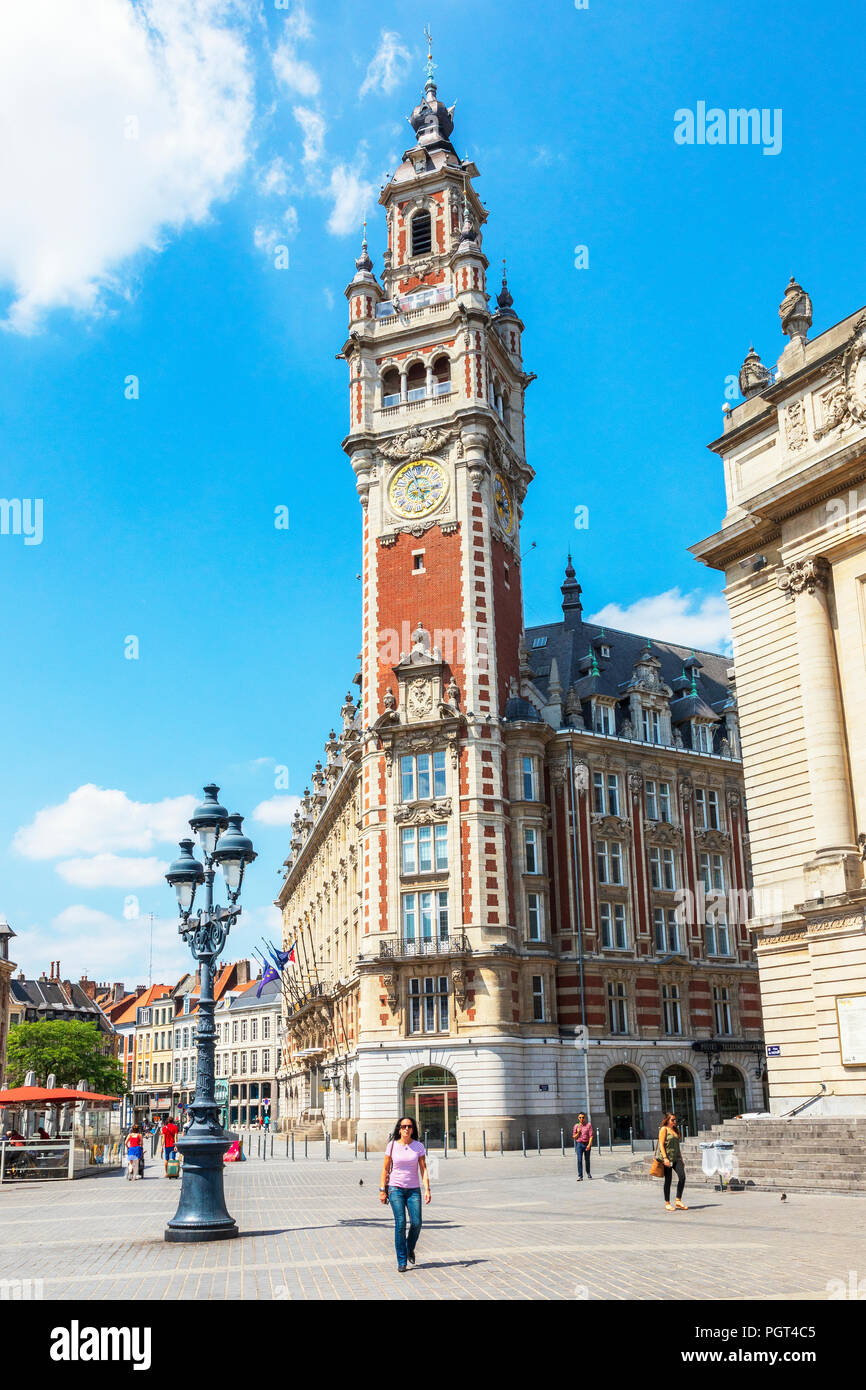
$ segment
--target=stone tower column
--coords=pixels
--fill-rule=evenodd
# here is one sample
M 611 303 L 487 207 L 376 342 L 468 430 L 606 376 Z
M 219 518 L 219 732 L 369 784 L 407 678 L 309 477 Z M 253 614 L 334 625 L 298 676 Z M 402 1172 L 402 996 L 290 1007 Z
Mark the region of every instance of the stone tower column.
M 846 738 L 829 601 L 831 568 L 825 557 L 817 556 L 794 561 L 783 567 L 778 579 L 779 586 L 796 605 L 796 627 L 811 798 L 815 822 L 816 859 L 806 867 L 806 880 L 815 893 L 838 894 L 860 885 L 861 871 L 854 840 L 852 805 Z

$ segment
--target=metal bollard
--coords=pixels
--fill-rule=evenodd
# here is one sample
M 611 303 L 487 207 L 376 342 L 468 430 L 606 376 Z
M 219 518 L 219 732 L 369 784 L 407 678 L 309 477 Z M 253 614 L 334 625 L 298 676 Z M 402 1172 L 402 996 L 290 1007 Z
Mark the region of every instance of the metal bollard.
M 538 1156 L 541 1157 L 541 1151 L 540 1130 L 537 1129 L 536 1133 L 537 1135 L 537 1148 Z
M 483 1156 L 486 1160 L 487 1155 L 486 1144 L 486 1131 L 482 1129 L 482 1144 Z
M 271 1157 L 273 1157 L 274 1147 L 274 1137 L 272 1133 L 271 1138 Z
M 291 1161 L 294 1162 L 295 1160 L 295 1142 L 294 1133 L 292 1132 L 290 1137 L 291 1139 Z
M 633 1127 L 629 1126 L 629 1136 L 631 1152 L 634 1153 L 634 1144 Z
M 608 1134 L 609 1140 L 609 1151 L 612 1155 L 613 1151 L 613 1147 L 612 1128 L 609 1124 L 609 1130 Z
M 444 1136 L 444 1159 L 447 1160 L 448 1156 L 448 1134 L 446 1129 Z
M 308 1137 L 305 1133 L 304 1140 L 304 1152 L 305 1160 L 308 1156 Z
M 262 1145 L 262 1159 L 265 1160 L 267 1159 L 267 1133 L 265 1133 Z
M 424 1148 L 429 1151 L 429 1147 L 428 1136 L 429 1133 L 426 1129 L 424 1132 Z
M 522 1149 L 523 1155 L 525 1159 L 526 1156 L 526 1136 L 525 1131 L 521 1131 Z
M 257 1133 L 257 1157 L 261 1157 L 261 1135 Z
M 326 1161 L 330 1161 L 330 1136 L 327 1132 L 325 1135 L 325 1155 Z
M 466 1137 L 465 1130 L 462 1134 L 462 1142 L 463 1156 L 466 1157 Z
M 354 1158 L 357 1159 L 358 1155 L 358 1141 L 357 1130 L 356 1132 L 354 1142 Z
M 501 1130 L 499 1133 L 499 1138 L 500 1156 L 504 1156 L 503 1136 L 503 1132 Z
M 367 1149 L 367 1135 L 365 1131 L 364 1136 L 364 1160 L 366 1161 L 368 1156 Z
M 561 1127 L 560 1135 L 561 1139 L 561 1156 L 565 1157 L 564 1131 Z

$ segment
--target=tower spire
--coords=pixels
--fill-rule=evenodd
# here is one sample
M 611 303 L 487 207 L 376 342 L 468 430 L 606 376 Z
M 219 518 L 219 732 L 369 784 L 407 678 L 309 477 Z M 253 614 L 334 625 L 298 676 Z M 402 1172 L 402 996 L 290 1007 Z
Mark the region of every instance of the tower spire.
M 432 49 L 432 32 L 428 24 L 424 31 L 428 47 L 425 91 L 431 91 L 435 94 L 436 90 L 435 71 L 437 65 L 433 62 Z

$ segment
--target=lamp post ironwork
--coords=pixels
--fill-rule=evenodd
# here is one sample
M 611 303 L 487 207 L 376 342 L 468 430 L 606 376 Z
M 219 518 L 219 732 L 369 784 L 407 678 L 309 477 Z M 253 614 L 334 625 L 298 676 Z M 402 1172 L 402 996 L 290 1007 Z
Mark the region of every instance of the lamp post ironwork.
M 204 788 L 204 799 L 189 821 L 202 849 L 203 861 L 195 857 L 193 839 L 180 841 L 180 856 L 170 866 L 165 878 L 176 890 L 180 914 L 179 930 L 200 966 L 200 991 L 196 1032 L 197 1056 L 195 1094 L 189 1108 L 193 1120 L 177 1144 L 183 1157 L 182 1184 L 177 1212 L 165 1229 L 165 1241 L 189 1243 L 236 1237 L 239 1229 L 225 1206 L 223 1179 L 224 1154 L 236 1137 L 223 1128 L 215 1095 L 215 1037 L 213 984 L 215 963 L 222 953 L 231 927 L 240 915 L 239 898 L 246 866 L 257 857 L 249 838 L 243 834 L 241 815 L 229 815 L 218 801 L 219 788 L 212 783 Z M 217 866 L 222 869 L 228 893 L 229 907 L 214 906 L 213 886 Z M 193 914 L 194 896 L 201 885 L 205 885 L 205 905 Z

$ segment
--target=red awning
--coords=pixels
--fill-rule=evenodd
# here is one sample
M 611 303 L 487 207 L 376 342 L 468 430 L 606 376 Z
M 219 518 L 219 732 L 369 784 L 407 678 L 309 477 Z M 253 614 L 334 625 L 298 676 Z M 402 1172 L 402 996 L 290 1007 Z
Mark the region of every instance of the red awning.
M 0 1092 L 0 1107 L 9 1107 L 19 1105 L 29 1105 L 37 1108 L 46 1106 L 85 1102 L 91 1105 L 109 1105 L 118 1102 L 120 1098 L 66 1088 L 19 1087 Z

